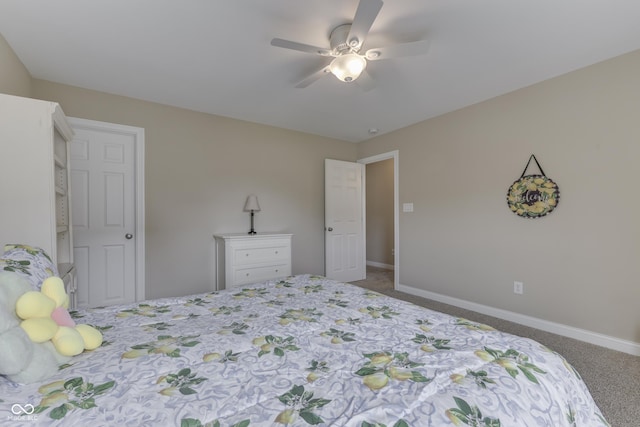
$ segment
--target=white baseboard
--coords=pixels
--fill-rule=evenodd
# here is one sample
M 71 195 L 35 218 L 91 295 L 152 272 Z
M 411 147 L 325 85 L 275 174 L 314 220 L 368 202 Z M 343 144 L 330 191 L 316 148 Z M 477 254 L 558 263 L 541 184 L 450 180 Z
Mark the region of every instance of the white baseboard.
M 640 356 L 640 343 L 629 341 L 582 329 L 537 318 L 513 312 L 488 306 L 452 297 L 412 287 L 406 285 L 398 284 L 398 291 L 455 306 L 541 330 L 563 336 L 572 338 L 636 356 Z
M 366 263 L 367 266 L 371 266 L 385 269 L 394 271 L 394 265 L 386 264 L 367 260 Z

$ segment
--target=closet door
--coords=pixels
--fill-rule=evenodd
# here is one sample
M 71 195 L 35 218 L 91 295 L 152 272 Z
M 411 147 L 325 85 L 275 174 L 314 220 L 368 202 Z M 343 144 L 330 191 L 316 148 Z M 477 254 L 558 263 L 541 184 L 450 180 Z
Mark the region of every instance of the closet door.
M 136 243 L 137 235 L 135 215 L 135 141 L 132 135 L 74 126 L 76 135 L 71 144 L 71 185 L 74 196 L 72 203 L 74 220 L 74 255 L 78 277 L 78 307 L 91 307 L 130 303 L 136 301 Z

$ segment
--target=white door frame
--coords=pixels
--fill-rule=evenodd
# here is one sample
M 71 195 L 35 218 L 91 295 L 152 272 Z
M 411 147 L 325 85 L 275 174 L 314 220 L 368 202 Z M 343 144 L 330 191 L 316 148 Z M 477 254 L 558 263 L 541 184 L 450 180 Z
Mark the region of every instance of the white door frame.
M 399 278 L 399 259 L 400 255 L 399 250 L 400 243 L 399 236 L 399 150 L 396 150 L 376 155 L 357 160 L 358 163 L 367 164 L 373 163 L 389 159 L 393 159 L 394 165 L 394 290 L 398 290 Z M 363 223 L 365 232 L 363 233 L 364 239 L 364 246 L 366 250 L 366 178 L 363 181 Z M 366 264 L 366 259 L 364 261 Z
M 72 117 L 68 117 L 69 122 L 73 128 L 81 128 L 91 130 L 111 132 L 119 133 L 132 136 L 135 142 L 135 200 L 136 252 L 135 281 L 136 279 L 135 300 L 140 301 L 146 299 L 145 292 L 145 199 L 144 190 L 145 186 L 144 179 L 145 175 L 144 170 L 145 136 L 145 132 L 144 128 Z

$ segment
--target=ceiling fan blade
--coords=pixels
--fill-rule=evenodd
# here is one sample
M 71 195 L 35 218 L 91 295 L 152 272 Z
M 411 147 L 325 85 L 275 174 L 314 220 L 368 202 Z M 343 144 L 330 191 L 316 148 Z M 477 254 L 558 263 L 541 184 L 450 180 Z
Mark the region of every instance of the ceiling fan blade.
M 323 77 L 330 74 L 330 70 L 328 65 L 327 65 L 314 72 L 295 85 L 295 88 L 305 88 L 318 80 Z
M 379 60 L 391 58 L 410 56 L 425 54 L 428 50 L 429 44 L 428 40 L 417 41 L 380 48 L 373 48 L 366 51 L 365 56 L 367 60 Z
M 361 0 L 356 11 L 347 39 L 347 43 L 351 48 L 358 49 L 364 42 L 372 25 L 383 5 L 383 0 Z
M 330 56 L 331 54 L 329 49 L 319 47 L 296 42 L 282 39 L 278 38 L 271 39 L 271 45 L 273 46 L 300 51 L 302 52 L 314 54 L 324 56 Z
M 360 75 L 355 81 L 356 84 L 364 90 L 362 91 L 368 92 L 373 89 L 374 89 L 376 85 L 374 80 L 369 73 L 365 70 L 363 70 L 363 71 Z

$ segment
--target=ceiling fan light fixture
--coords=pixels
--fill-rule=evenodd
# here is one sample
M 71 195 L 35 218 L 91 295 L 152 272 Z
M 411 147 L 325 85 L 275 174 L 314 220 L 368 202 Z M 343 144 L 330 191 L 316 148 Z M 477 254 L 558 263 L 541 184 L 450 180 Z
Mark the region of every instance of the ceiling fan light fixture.
M 366 67 L 367 63 L 364 58 L 354 53 L 349 53 L 336 57 L 331 63 L 329 67 L 330 71 L 340 80 L 346 82 L 350 82 L 357 79 Z

